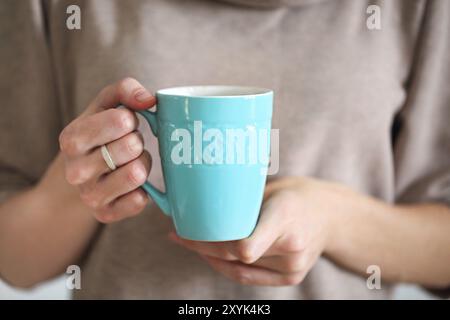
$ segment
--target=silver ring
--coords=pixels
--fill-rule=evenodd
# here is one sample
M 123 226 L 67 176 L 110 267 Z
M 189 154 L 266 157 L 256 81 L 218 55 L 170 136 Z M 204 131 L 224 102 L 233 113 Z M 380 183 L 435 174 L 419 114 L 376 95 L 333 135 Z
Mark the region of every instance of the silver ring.
M 117 168 L 108 150 L 106 145 L 103 145 L 101 148 L 101 153 L 104 160 L 109 168 L 110 169 L 113 171 Z

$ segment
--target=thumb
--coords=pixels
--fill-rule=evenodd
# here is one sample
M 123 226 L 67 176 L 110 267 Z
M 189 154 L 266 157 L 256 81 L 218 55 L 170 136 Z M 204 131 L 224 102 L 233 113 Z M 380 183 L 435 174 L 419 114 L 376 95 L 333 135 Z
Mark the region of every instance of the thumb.
M 122 105 L 134 110 L 144 110 L 153 107 L 156 103 L 156 97 L 151 94 L 140 82 L 133 78 L 127 77 L 113 84 L 109 85 L 100 91 L 100 92 L 89 105 L 85 113 L 86 114 L 91 114 Z

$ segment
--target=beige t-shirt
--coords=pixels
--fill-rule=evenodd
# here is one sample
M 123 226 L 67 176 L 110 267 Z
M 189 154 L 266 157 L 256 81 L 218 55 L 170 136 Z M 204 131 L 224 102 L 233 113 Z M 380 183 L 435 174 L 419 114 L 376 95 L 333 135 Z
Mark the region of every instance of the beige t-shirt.
M 450 190 L 449 1 L 376 1 L 381 8 L 381 30 L 370 30 L 366 24 L 366 8 L 375 1 L 264 0 L 228 1 L 198 0 L 157 0 L 145 1 L 99 0 L 91 1 L 59 0 L 2 0 L 0 7 L 0 94 L 2 101 L 0 124 L 0 193 L 2 199 L 35 183 L 58 151 L 57 137 L 61 129 L 82 111 L 101 88 L 125 76 L 135 77 L 151 90 L 179 85 L 210 84 L 250 85 L 273 88 L 275 92 L 273 127 L 280 129 L 280 171 L 273 179 L 283 176 L 309 176 L 340 182 L 360 192 L 391 202 L 412 202 L 435 201 L 450 204 Z M 287 298 L 384 298 L 389 296 L 389 286 L 383 283 L 382 290 L 368 290 L 365 279 L 322 258 L 299 286 L 273 287 L 243 286 L 232 282 L 211 270 L 197 255 L 169 242 L 166 237 L 171 223 L 152 203 L 140 216 L 103 227 L 91 245 L 82 266 L 82 290 L 75 291 L 75 298 Z M 79 4 L 82 13 L 81 30 L 67 30 L 66 25 L 66 7 L 71 4 Z M 155 157 L 151 178 L 161 188 L 163 181 L 156 151 L 156 140 L 146 131 L 147 146 Z

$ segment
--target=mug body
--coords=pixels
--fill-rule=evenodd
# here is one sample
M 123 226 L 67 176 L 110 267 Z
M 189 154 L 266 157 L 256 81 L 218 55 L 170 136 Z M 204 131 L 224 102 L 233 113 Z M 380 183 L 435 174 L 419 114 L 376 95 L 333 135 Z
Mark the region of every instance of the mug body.
M 270 147 L 270 137 L 273 97 L 272 91 L 258 88 L 226 86 L 195 86 L 166 89 L 157 92 L 158 109 L 157 114 L 157 130 L 162 166 L 170 212 L 178 235 L 187 239 L 202 241 L 226 241 L 246 238 L 252 233 L 258 220 L 266 179 Z

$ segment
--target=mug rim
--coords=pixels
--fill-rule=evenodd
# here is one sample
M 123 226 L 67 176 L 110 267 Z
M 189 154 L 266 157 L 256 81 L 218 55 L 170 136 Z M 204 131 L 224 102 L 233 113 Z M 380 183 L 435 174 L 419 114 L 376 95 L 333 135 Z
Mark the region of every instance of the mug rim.
M 231 85 L 195 85 L 191 86 L 185 86 L 173 87 L 161 89 L 156 92 L 157 95 L 189 98 L 212 99 L 217 98 L 221 99 L 226 98 L 241 98 L 261 96 L 273 94 L 273 90 L 260 87 L 249 86 Z M 229 91 L 231 92 L 236 91 L 236 93 L 226 94 L 195 94 L 195 91 L 203 91 L 201 90 L 222 91 Z

